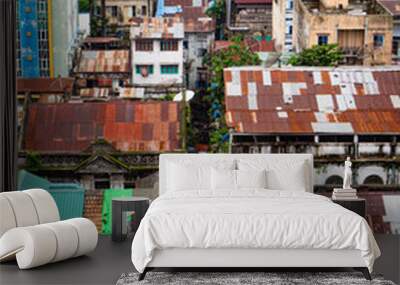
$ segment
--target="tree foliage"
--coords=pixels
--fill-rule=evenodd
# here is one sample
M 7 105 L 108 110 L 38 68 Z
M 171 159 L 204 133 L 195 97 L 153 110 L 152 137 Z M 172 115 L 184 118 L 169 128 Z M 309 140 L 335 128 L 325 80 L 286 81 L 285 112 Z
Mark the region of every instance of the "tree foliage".
M 90 5 L 89 0 L 79 0 L 79 12 L 82 13 L 89 13 L 90 9 Z
M 209 7 L 206 11 L 206 13 L 208 16 L 217 20 L 220 19 L 224 19 L 226 14 L 225 3 L 225 1 L 223 0 L 214 0 L 214 1 L 211 7 Z
M 288 63 L 295 66 L 336 66 L 343 56 L 339 48 L 336 44 L 327 44 L 325 45 L 316 45 L 311 48 L 303 50 L 301 53 L 293 55 L 289 60 Z
M 227 48 L 216 52 L 206 59 L 206 65 L 209 66 L 212 75 L 211 86 L 208 97 L 211 104 L 209 112 L 211 119 L 210 145 L 212 152 L 227 152 L 228 148 L 228 141 L 229 135 L 224 116 L 225 111 L 224 102 L 224 83 L 223 72 L 224 68 L 238 66 L 259 65 L 261 61 L 256 53 L 253 52 L 245 45 L 241 36 L 238 36 L 231 39 L 232 44 Z

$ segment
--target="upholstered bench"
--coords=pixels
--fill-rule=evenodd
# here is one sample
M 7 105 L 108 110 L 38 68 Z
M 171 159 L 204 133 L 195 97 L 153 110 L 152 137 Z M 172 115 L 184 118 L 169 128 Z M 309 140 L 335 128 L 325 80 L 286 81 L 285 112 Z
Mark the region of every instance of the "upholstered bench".
M 97 230 L 93 222 L 85 218 L 76 218 L 63 221 L 60 221 L 58 209 L 54 200 L 50 194 L 46 191 L 41 189 L 31 189 L 31 190 L 0 193 L 0 261 L 4 261 L 16 258 L 18 265 L 20 269 L 26 269 L 86 254 L 94 250 L 97 244 L 98 236 Z

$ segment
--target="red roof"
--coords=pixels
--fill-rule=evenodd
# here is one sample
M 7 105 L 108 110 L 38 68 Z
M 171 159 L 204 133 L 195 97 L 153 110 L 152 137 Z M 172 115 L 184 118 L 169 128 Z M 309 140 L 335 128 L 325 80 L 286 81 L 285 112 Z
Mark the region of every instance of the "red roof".
M 34 93 L 49 94 L 62 93 L 66 92 L 71 93 L 72 91 L 74 80 L 73 78 L 17 78 L 17 93 L 28 93 L 26 92 Z
M 366 68 L 362 67 L 340 68 L 332 68 L 304 67 L 280 69 L 264 69 L 260 67 L 238 67 L 225 69 L 224 73 L 225 87 L 226 119 L 228 126 L 242 133 L 355 133 L 362 134 L 385 133 L 400 133 L 400 67 L 384 67 Z
M 157 102 L 121 101 L 117 100 L 105 103 L 90 103 L 32 104 L 29 110 L 27 130 L 25 137 L 25 149 L 43 152 L 71 152 L 84 151 L 94 140 L 102 138 L 111 143 L 119 151 L 170 151 L 179 149 L 179 108 L 177 102 Z

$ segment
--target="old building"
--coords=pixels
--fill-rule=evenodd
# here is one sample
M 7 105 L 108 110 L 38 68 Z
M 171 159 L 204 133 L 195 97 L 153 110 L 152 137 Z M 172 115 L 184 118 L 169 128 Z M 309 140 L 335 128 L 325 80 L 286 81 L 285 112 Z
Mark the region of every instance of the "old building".
M 230 24 L 234 27 L 247 27 L 246 34 L 251 35 L 257 34 L 267 36 L 272 36 L 272 0 L 228 0 L 233 2 L 230 4 L 232 5 L 231 18 L 231 22 Z
M 108 25 L 116 25 L 120 27 L 129 27 L 129 21 L 134 17 L 149 17 L 153 16 L 154 10 L 154 0 L 105 0 L 106 16 L 108 20 Z M 101 4 L 102 0 L 96 0 L 96 11 L 97 15 L 101 15 Z
M 104 103 L 73 103 L 51 104 L 34 103 L 30 106 L 27 121 L 27 127 L 24 136 L 24 143 L 19 155 L 20 166 L 43 177 L 55 182 L 80 182 L 86 190 L 116 188 L 132 188 L 144 177 L 154 174 L 158 168 L 158 157 L 161 152 L 171 152 L 180 150 L 180 140 L 179 133 L 180 125 L 179 104 L 174 102 L 150 101 L 146 102 L 136 101 L 115 100 Z
M 293 39 L 294 48 L 297 52 L 315 45 L 328 44 L 338 44 L 344 54 L 343 64 L 383 65 L 391 64 L 392 50 L 392 16 L 385 11 L 380 5 L 375 2 L 370 1 L 364 2 L 349 0 L 338 1 L 334 0 L 296 0 L 295 5 Z
M 400 2 L 397 0 L 378 0 L 378 2 L 393 18 L 393 44 L 392 55 L 393 63 L 396 64 L 400 64 Z
M 112 92 L 117 93 L 119 92 L 119 88 L 129 85 L 132 71 L 130 57 L 130 50 L 113 50 L 81 50 L 78 61 L 79 62 L 74 71 L 74 76 L 78 79 L 80 79 L 79 87 L 87 88 L 100 87 L 105 87 L 110 88 Z
M 206 15 L 206 11 L 209 6 L 209 0 L 203 0 L 199 1 L 191 0 L 160 0 L 157 4 L 157 12 L 156 16 L 162 17 L 169 16 L 182 16 L 184 23 L 184 34 L 185 36 L 183 44 L 184 51 L 185 71 L 185 82 L 190 89 L 194 89 L 200 87 L 205 86 L 206 76 L 206 69 L 203 65 L 203 60 L 215 36 L 215 20 Z
M 346 156 L 351 156 L 353 161 L 354 184 L 385 184 L 392 185 L 400 183 L 400 141 L 400 67 L 359 67 L 327 68 L 305 67 L 278 69 L 265 69 L 261 67 L 238 67 L 225 69 L 224 76 L 225 83 L 226 123 L 232 130 L 230 144 L 231 152 L 299 153 L 313 153 L 315 160 L 315 185 L 331 184 L 340 186 L 343 175 L 343 162 Z
M 165 17 L 163 18 L 149 18 L 137 19 L 133 22 L 130 30 L 131 46 L 131 61 L 132 71 L 131 82 L 134 87 L 140 87 L 145 88 L 145 94 L 148 96 L 161 96 L 179 91 L 183 83 L 183 71 L 184 67 L 183 52 L 184 26 L 182 19 L 179 17 Z
M 294 4 L 294 0 L 274 0 L 272 6 L 273 4 L 272 13 L 272 24 L 273 28 L 272 33 L 274 39 L 278 50 L 284 52 L 289 52 L 293 51 L 293 22 Z
M 79 46 L 80 37 L 78 23 L 78 0 L 17 0 L 17 69 L 17 76 L 26 78 L 49 77 L 68 77 L 73 65 L 73 60 L 76 48 Z

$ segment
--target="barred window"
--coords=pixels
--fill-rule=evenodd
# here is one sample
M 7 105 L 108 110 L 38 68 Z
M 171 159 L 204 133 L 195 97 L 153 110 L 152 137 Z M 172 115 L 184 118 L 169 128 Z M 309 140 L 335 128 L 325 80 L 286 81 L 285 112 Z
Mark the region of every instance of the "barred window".
M 136 51 L 153 51 L 153 40 L 137 40 L 136 43 L 135 47 Z
M 176 40 L 162 40 L 160 44 L 161 46 L 161 51 L 174 51 L 178 50 L 178 41 Z

